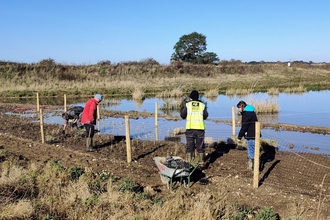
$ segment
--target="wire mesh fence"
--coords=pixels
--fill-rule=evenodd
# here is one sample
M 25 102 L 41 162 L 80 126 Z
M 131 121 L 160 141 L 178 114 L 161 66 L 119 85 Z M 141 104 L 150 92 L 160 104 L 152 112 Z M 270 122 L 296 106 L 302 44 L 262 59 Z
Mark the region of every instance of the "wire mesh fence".
M 282 139 L 273 135 L 273 133 L 263 130 L 260 142 L 261 147 L 260 154 L 259 181 L 259 186 L 266 185 L 276 186 L 286 191 L 296 191 L 303 194 L 330 196 L 330 154 L 319 152 L 318 150 L 300 143 Z M 232 127 L 220 122 L 218 128 L 210 130 L 206 129 L 205 140 L 206 151 L 209 156 L 206 156 L 207 162 L 213 164 L 213 166 L 222 166 L 221 172 L 233 177 L 239 175 L 252 179 L 251 173 L 245 171 L 247 154 L 246 147 L 238 148 L 236 144 L 236 137 L 233 136 Z M 184 133 L 185 120 L 179 121 L 175 123 L 160 119 L 158 123 L 158 128 L 155 127 L 155 122 L 153 118 L 149 118 L 142 120 L 138 120 L 130 119 L 130 138 L 151 141 L 170 141 L 182 143 L 179 147 L 184 147 L 185 143 L 185 137 Z M 125 134 L 125 121 L 122 119 L 107 119 L 102 121 L 101 132 L 109 133 L 120 136 Z M 240 128 L 236 127 L 236 136 Z M 215 158 L 211 157 L 216 154 Z

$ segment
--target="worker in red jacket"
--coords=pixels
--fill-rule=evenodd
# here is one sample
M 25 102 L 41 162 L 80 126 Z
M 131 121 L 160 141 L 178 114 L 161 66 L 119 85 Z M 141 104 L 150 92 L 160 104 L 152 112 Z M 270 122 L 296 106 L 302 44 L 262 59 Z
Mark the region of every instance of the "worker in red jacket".
M 94 96 L 95 97 L 86 102 L 82 116 L 81 121 L 82 125 L 83 123 L 86 130 L 86 151 L 94 151 L 93 144 L 94 129 L 94 125 L 96 125 L 97 113 L 97 108 L 98 104 L 102 101 L 102 95 L 98 94 Z

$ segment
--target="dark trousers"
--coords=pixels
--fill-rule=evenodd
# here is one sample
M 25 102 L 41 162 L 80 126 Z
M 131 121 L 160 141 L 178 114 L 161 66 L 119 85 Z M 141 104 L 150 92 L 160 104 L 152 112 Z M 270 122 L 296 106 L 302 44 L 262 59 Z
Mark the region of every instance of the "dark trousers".
M 86 137 L 89 138 L 93 138 L 94 134 L 94 125 L 92 124 L 84 124 L 86 131 Z
M 204 145 L 204 140 L 205 134 L 204 130 L 200 130 L 188 129 L 190 130 L 186 130 L 186 153 L 193 153 L 195 149 L 196 149 L 198 153 L 203 153 L 205 152 Z

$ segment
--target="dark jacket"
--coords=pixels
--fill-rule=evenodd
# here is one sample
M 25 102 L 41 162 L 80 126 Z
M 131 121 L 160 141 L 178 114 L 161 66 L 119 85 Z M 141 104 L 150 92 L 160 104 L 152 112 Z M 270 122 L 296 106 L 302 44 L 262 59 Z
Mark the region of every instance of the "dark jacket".
M 80 106 L 76 106 L 72 108 L 69 109 L 69 111 L 68 109 L 66 113 L 68 114 L 68 120 L 66 120 L 66 124 L 68 124 L 68 121 L 71 119 L 79 119 L 79 115 L 83 112 L 84 108 Z
M 241 140 L 244 135 L 244 138 L 248 140 L 253 139 L 255 139 L 255 122 L 259 121 L 258 120 L 255 111 L 254 113 L 255 108 L 253 106 L 249 105 L 247 105 L 241 113 L 242 117 L 242 125 L 240 131 L 238 135 L 238 139 Z
M 180 114 L 180 115 L 182 119 L 186 119 L 187 115 L 187 105 L 185 105 L 183 109 Z M 205 107 L 203 111 L 203 118 L 204 120 L 207 119 L 208 115 L 208 112 L 206 106 Z M 202 101 L 196 100 L 192 100 L 195 101 L 201 102 Z

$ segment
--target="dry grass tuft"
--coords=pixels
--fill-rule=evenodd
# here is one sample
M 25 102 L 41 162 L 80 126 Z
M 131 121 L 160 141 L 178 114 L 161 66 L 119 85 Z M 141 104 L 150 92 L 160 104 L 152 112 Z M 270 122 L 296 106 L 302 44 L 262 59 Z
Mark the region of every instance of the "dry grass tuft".
M 273 88 L 269 88 L 267 91 L 268 95 L 273 96 L 278 96 L 279 94 L 279 89 L 277 88 L 271 87 Z
M 271 114 L 278 113 L 279 111 L 279 105 L 277 101 L 271 100 L 253 100 L 251 99 L 247 101 L 247 104 L 251 105 L 255 107 L 255 110 L 256 114 L 261 113 L 267 113 Z
M 287 94 L 296 93 L 303 93 L 307 91 L 305 87 L 301 85 L 297 86 L 299 87 L 291 87 L 285 88 L 283 92 Z
M 22 200 L 18 200 L 18 202 L 5 205 L 2 209 L 1 218 L 2 219 L 29 219 L 32 215 L 34 211 L 31 201 L 24 199 Z
M 218 97 L 219 93 L 218 94 L 218 89 L 211 89 L 213 90 L 206 91 L 204 95 L 206 98 L 217 97 Z
M 145 95 L 143 91 L 141 91 L 143 90 L 139 88 L 135 88 L 135 89 L 132 95 L 134 101 L 135 100 L 143 100 L 145 99 Z

